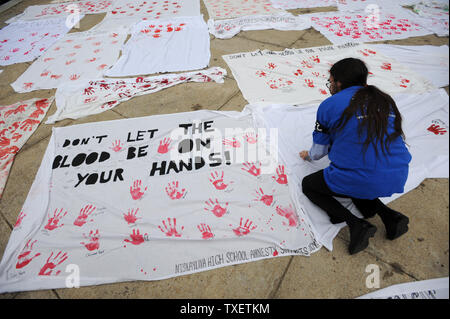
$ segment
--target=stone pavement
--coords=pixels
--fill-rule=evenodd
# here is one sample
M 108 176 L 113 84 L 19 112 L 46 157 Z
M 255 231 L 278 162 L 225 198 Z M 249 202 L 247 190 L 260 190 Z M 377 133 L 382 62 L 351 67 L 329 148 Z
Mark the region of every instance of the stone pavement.
M 347 228 L 343 229 L 334 241 L 334 249 L 331 253 L 324 248 L 310 257 L 290 256 L 269 259 L 152 282 L 137 281 L 71 289 L 60 289 L 4 294 L 0 294 L 0 298 L 354 298 L 373 291 L 365 285 L 367 275 L 365 271 L 367 265 L 374 264 L 380 266 L 381 288 L 401 283 L 449 276 L 449 190 L 448 179 L 427 179 L 420 186 L 388 205 L 410 217 L 410 229 L 407 234 L 393 242 L 384 239 L 384 228 L 378 216 L 370 220 L 379 230 L 366 250 L 354 256 L 348 254 L 349 233 Z M 92 122 L 198 110 L 203 109 L 229 111 L 240 111 L 247 104 L 221 55 L 263 49 L 281 50 L 285 48 L 303 48 L 331 44 L 317 30 L 309 29 L 304 31 L 278 31 L 272 30 L 243 32 L 231 39 L 222 40 L 211 37 L 211 57 L 210 66 L 219 66 L 227 69 L 228 75 L 223 84 L 207 83 L 202 84 L 192 83 L 182 84 L 156 93 L 133 98 L 106 112 L 77 120 L 63 120 L 53 126 L 57 127 Z M 49 141 L 53 125 L 41 124 L 15 158 L 0 204 L 0 258 L 3 253 L 16 220 L 36 174 Z M 24 94 L 16 94 L 10 86 L 26 69 L 32 62 L 3 67 L 4 72 L 0 76 L 0 106 L 36 97 L 43 98 L 53 96 L 56 90 L 42 90 Z M 381 43 L 413 45 L 448 45 L 448 38 L 431 35 Z M 44 4 L 51 1 L 25 0 L 0 14 L 1 28 L 6 25 L 4 21 L 22 12 L 29 5 Z M 81 28 L 71 32 L 85 31 L 101 21 L 105 14 L 86 16 L 81 22 Z M 336 10 L 333 8 L 291 10 L 294 14 Z M 208 16 L 205 6 L 201 1 L 202 13 L 207 20 Z M 45 119 L 56 111 L 54 102 Z

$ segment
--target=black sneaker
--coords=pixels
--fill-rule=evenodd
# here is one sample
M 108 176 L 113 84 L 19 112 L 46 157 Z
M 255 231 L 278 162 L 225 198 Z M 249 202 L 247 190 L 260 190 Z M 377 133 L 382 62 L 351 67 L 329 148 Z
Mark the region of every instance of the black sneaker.
M 351 255 L 355 254 L 363 250 L 368 246 L 369 242 L 369 238 L 373 237 L 377 229 L 375 226 L 364 220 L 360 220 L 350 225 L 349 224 L 350 230 L 350 242 L 348 250 Z
M 386 230 L 386 236 L 389 240 L 393 240 L 405 234 L 408 230 L 409 218 L 401 213 L 393 211 L 389 214 L 383 215 L 382 220 L 385 226 Z

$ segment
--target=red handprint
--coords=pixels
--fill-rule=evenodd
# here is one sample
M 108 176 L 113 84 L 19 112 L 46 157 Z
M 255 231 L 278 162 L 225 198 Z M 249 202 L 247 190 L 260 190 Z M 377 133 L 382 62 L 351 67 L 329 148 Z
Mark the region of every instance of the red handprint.
M 18 257 L 18 260 L 16 264 L 16 269 L 20 269 L 24 267 L 30 263 L 33 259 L 40 255 L 40 253 L 38 253 L 33 256 L 30 255 L 32 251 L 33 247 L 37 240 L 33 241 L 30 246 L 31 239 L 30 239 L 22 250 Z
M 381 65 L 381 67 L 382 69 L 387 70 L 392 70 L 391 65 L 391 63 L 385 62 Z
M 267 73 L 263 71 L 257 71 L 256 74 L 257 75 L 260 77 L 266 77 L 267 75 Z
M 272 177 L 277 183 L 282 184 L 286 184 L 288 183 L 286 174 L 284 172 L 284 165 L 279 165 L 277 169 L 276 170 L 277 178 L 276 176 L 272 176 Z
M 158 153 L 163 154 L 167 153 L 169 151 L 169 147 L 171 142 L 171 139 L 169 138 L 165 138 L 160 141 L 158 149 Z
M 112 147 L 110 147 L 114 152 L 118 152 L 122 150 L 123 148 L 122 149 L 123 144 L 120 140 L 116 140 L 116 141 L 112 143 Z
M 295 73 L 294 71 L 294 75 L 298 76 L 303 75 L 303 71 L 301 69 L 297 69 Z
M 48 216 L 49 217 L 48 222 L 46 226 L 44 226 L 45 229 L 50 230 L 50 231 L 55 229 L 64 225 L 65 224 L 58 225 L 58 224 L 63 217 L 67 214 L 67 210 L 63 215 L 61 215 L 64 209 L 62 207 L 59 212 L 58 214 L 56 208 L 53 214 L 53 217 L 50 217 L 50 213 Z
M 137 210 L 132 209 L 130 210 L 129 208 L 128 213 L 129 214 L 123 214 L 125 220 L 128 224 L 132 224 L 136 222 L 138 218 L 139 219 L 141 218 L 136 216 L 139 210 L 139 208 L 135 209 Z
M 313 88 L 315 87 L 314 84 L 313 80 L 307 79 L 304 80 L 308 87 Z
M 43 266 L 38 274 L 40 276 L 50 276 L 55 268 L 62 263 L 68 258 L 67 253 L 62 253 L 62 251 L 59 251 L 57 255 L 52 259 L 53 253 L 53 251 L 47 260 L 46 264 Z M 58 275 L 62 272 L 59 270 L 55 272 L 55 275 Z
M 431 126 L 426 129 L 436 135 L 444 135 L 447 131 L 446 132 L 445 128 L 441 128 L 439 125 L 433 124 Z
M 89 241 L 88 243 L 81 242 L 80 244 L 84 245 L 90 252 L 99 248 L 99 239 L 100 237 L 98 229 L 97 229 L 95 233 L 94 232 L 93 230 L 90 231 L 88 236 L 86 236 L 83 232 L 83 237 Z
M 401 78 L 400 82 L 402 83 L 398 86 L 405 88 L 409 87 L 408 86 L 408 83 L 410 83 L 410 80 L 403 78 Z
M 90 95 L 96 92 L 94 91 L 93 87 L 89 87 L 84 89 L 84 93 L 82 94 L 86 95 Z
M 304 66 L 302 67 L 309 68 L 313 68 L 313 64 L 311 62 L 304 60 L 300 63 Z
M 276 65 L 273 63 L 268 63 L 268 66 L 267 67 L 272 70 L 276 68 Z
M 135 180 L 133 184 L 133 187 L 130 186 L 130 193 L 133 200 L 137 200 L 141 198 L 144 194 L 144 193 L 147 189 L 147 187 L 146 186 L 143 192 L 141 192 L 141 187 L 142 183 L 141 180 Z
M 285 208 L 281 207 L 282 206 L 277 206 L 276 209 L 277 214 L 284 217 L 288 219 L 289 224 L 288 225 L 292 227 L 294 227 L 298 226 L 299 222 L 298 216 L 295 211 L 290 204 L 289 207 Z M 284 226 L 285 225 L 287 224 L 283 222 Z
M 27 82 L 23 84 L 24 89 L 30 89 L 33 85 L 35 83 L 29 82 Z
M 209 225 L 203 224 L 199 224 L 201 225 L 197 225 L 197 226 L 199 230 L 202 234 L 202 238 L 206 240 L 214 237 L 214 235 L 211 231 L 211 229 Z
M 164 231 L 161 226 L 158 226 L 158 227 L 162 232 L 166 234 L 167 237 L 175 236 L 176 237 L 181 237 L 182 235 L 180 232 L 179 234 L 176 228 L 176 218 L 173 218 L 173 222 L 174 224 L 172 226 L 171 219 L 172 218 L 168 218 L 168 228 L 164 220 L 163 219 L 162 223 L 165 229 Z M 181 228 L 181 232 L 184 228 L 184 227 L 183 225 Z
M 224 181 L 223 176 L 224 178 L 224 173 L 222 170 L 221 175 L 219 178 L 219 174 L 216 170 L 215 172 L 211 173 L 211 178 L 209 179 L 210 181 L 217 190 L 223 190 L 227 188 L 232 182 L 225 184 Z
M 241 236 L 249 234 L 250 232 L 251 231 L 257 228 L 257 226 L 255 225 L 251 228 L 253 222 L 248 219 L 246 221 L 244 225 L 242 224 L 243 222 L 243 217 L 241 217 L 240 222 L 240 226 L 235 229 L 233 229 L 233 231 L 237 236 Z
M 204 210 L 209 211 L 210 211 L 217 217 L 221 217 L 227 212 L 228 202 L 226 202 L 224 207 L 221 206 L 217 199 L 216 198 L 215 203 L 210 197 L 209 201 L 207 201 L 204 203 L 208 206 L 204 208 Z
M 107 64 L 102 64 L 97 67 L 98 70 L 102 70 L 108 66 Z
M 86 205 L 85 207 L 81 209 L 79 214 L 73 224 L 77 226 L 81 227 L 87 222 L 87 218 L 95 211 L 96 207 L 93 207 L 93 205 Z M 91 222 L 94 220 L 92 219 L 88 221 Z
M 255 165 L 255 164 L 256 163 L 245 162 L 247 163 L 243 163 L 243 164 L 245 168 L 240 168 L 245 171 L 246 171 L 252 175 L 255 176 L 259 176 L 261 173 L 260 165 L 261 167 L 261 165 L 258 161 L 256 164 L 257 165 L 260 167 L 258 169 Z
M 20 226 L 21 223 L 23 219 L 26 215 L 23 211 L 21 211 L 16 222 L 14 227 L 16 227 Z
M 268 206 L 272 205 L 273 201 L 273 195 L 267 195 L 263 192 L 262 188 L 259 188 L 259 190 L 256 190 L 256 199 L 253 200 L 258 201 L 260 201 L 264 203 L 264 204 Z
M 73 74 L 69 77 L 71 79 L 69 80 L 75 81 L 73 80 L 78 80 L 80 77 L 81 76 L 77 74 Z
M 128 242 L 134 245 L 139 245 L 143 243 L 144 242 L 144 238 L 142 234 L 141 236 L 139 229 L 135 230 L 134 228 L 131 235 L 130 233 L 130 236 L 131 240 L 127 239 L 127 238 L 123 240 L 126 242 Z M 147 235 L 147 233 L 143 234 L 146 235 Z
M 223 139 L 222 141 L 223 145 L 228 145 L 233 147 L 234 148 L 239 148 L 241 145 L 239 141 L 234 138 L 230 139 L 232 140 L 228 139 Z
M 311 56 L 310 59 L 317 63 L 320 63 L 320 59 L 317 55 L 315 56 Z
M 258 134 L 250 133 L 248 133 L 244 135 L 245 140 L 250 144 L 255 144 L 257 141 Z
M 10 116 L 12 114 L 16 114 L 24 112 L 26 107 L 29 106 L 26 104 L 21 104 L 23 105 L 19 105 L 16 109 L 7 111 L 4 114 L 4 118 L 6 118 Z
M 171 199 L 174 200 L 179 199 L 185 196 L 186 194 L 184 187 L 181 191 L 178 190 L 179 186 L 179 182 L 177 180 L 176 182 L 172 182 L 172 184 L 169 183 L 167 187 L 165 188 L 166 192 Z
M 39 124 L 40 122 L 41 121 L 30 119 L 25 119 L 21 124 L 23 125 L 20 128 L 25 131 L 32 131 L 33 129 L 33 125 L 35 124 Z
M 49 77 L 52 79 L 58 79 L 62 77 L 62 75 L 56 75 L 54 74 Z

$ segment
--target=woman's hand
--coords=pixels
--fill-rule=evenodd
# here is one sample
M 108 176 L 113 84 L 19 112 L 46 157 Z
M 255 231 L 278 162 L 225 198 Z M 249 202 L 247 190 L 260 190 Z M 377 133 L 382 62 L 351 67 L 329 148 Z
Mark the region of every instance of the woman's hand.
M 303 160 L 308 161 L 310 160 L 308 151 L 306 150 L 304 150 L 300 152 L 299 155 Z

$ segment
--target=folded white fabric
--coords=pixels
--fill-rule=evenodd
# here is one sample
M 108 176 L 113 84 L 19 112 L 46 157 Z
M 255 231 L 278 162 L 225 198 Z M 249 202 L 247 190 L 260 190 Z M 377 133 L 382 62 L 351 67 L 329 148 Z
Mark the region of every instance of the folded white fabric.
M 423 45 L 410 46 L 400 45 L 374 44 L 373 49 L 387 56 L 396 60 L 422 76 L 431 82 L 435 87 L 443 87 L 449 85 L 449 47 L 446 45 L 441 46 Z
M 3 191 L 6 184 L 10 169 L 16 155 L 34 132 L 37 128 L 45 116 L 54 98 L 55 97 L 40 99 L 36 98 L 15 103 L 11 105 L 4 106 L 0 106 L 0 199 L 2 196 Z
M 402 115 L 403 122 L 402 127 L 406 137 L 406 142 L 412 155 L 408 179 L 405 188 L 405 193 L 415 188 L 426 178 L 449 178 L 449 102 L 447 93 L 442 88 L 431 92 L 420 94 L 408 94 L 394 95 L 393 97 Z M 297 107 L 286 105 L 255 106 L 251 105 L 252 109 L 255 113 L 256 125 L 268 128 L 278 128 L 279 144 L 279 156 L 291 173 L 288 177 L 290 178 L 290 185 L 296 188 L 294 192 L 307 213 L 314 231 L 319 242 L 331 251 L 333 239 L 346 224 L 332 225 L 327 214 L 307 199 L 301 191 L 301 181 L 305 176 L 329 166 L 328 156 L 313 162 L 303 161 L 298 154 L 301 150 L 308 150 L 312 144 L 312 133 L 316 119 L 317 105 Z M 358 210 L 349 199 L 335 198 L 339 201 L 356 215 L 362 217 Z M 388 203 L 403 194 L 395 194 L 388 198 L 382 198 L 383 202 Z
M 76 83 L 66 83 L 58 87 L 56 94 L 56 101 L 57 111 L 47 119 L 46 124 L 52 124 L 66 118 L 77 119 L 86 116 L 100 113 L 106 111 L 127 100 L 133 97 L 157 92 L 175 85 L 187 82 L 212 82 L 223 83 L 223 79 L 226 74 L 226 70 L 218 67 L 214 67 L 206 70 L 202 70 L 188 73 L 170 74 L 151 77 L 147 77 L 112 79 L 107 78 Z
M 200 5 L 199 0 L 168 0 L 162 1 L 140 0 L 119 0 L 121 1 L 116 1 L 109 11 L 111 14 L 117 17 L 123 17 L 140 16 L 145 17 L 148 19 L 154 19 L 174 17 L 178 16 L 180 17 L 200 15 Z
M 65 18 L 54 18 L 29 21 L 20 21 L 12 23 L 0 30 L 0 65 L 7 65 L 31 61 L 43 54 L 46 50 L 70 31 L 72 25 L 68 25 Z M 77 23 L 83 16 L 78 16 L 78 20 L 72 22 Z
M 203 0 L 206 7 L 208 11 L 209 18 L 214 20 L 223 19 L 228 19 L 252 15 L 270 15 L 279 14 L 285 11 L 273 7 L 271 3 L 267 0 Z
M 329 40 L 334 44 L 340 44 L 350 42 L 370 42 L 377 41 L 394 40 L 431 34 L 431 31 L 421 26 L 420 22 L 406 9 L 399 7 L 396 10 L 392 7 L 387 9 L 379 9 L 373 8 L 367 11 L 343 12 L 319 13 L 309 14 L 312 20 L 312 26 L 320 32 Z
M 27 7 L 24 12 L 6 21 L 6 23 L 10 23 L 18 21 L 50 18 L 55 17 L 60 17 L 76 16 L 82 14 L 94 14 L 106 12 L 112 8 L 110 7 L 114 4 L 114 0 L 100 0 L 96 1 L 88 0 L 83 0 L 81 1 L 77 1 L 31 6 Z
M 301 16 L 295 16 L 288 13 L 284 14 L 270 15 L 255 15 L 231 19 L 217 20 L 208 19 L 209 32 L 217 38 L 224 39 L 230 38 L 242 31 L 271 29 L 282 30 L 304 30 L 311 27 L 311 21 L 309 18 Z
M 204 68 L 209 64 L 210 56 L 210 40 L 207 26 L 201 15 L 193 17 L 184 17 L 156 20 L 149 20 L 143 21 L 134 26 L 131 37 L 126 43 L 123 48 L 121 57 L 113 67 L 104 73 L 108 76 L 129 76 L 167 72 L 186 71 Z
M 41 89 L 50 89 L 58 87 L 61 84 L 67 82 L 73 82 L 96 78 L 100 77 L 106 69 L 116 61 L 119 55 L 121 46 L 128 34 L 124 33 L 117 33 L 113 32 L 105 33 L 88 31 L 84 32 L 74 33 L 68 34 L 62 38 L 51 47 L 41 56 L 11 85 L 17 93 L 28 92 Z
M 340 45 L 298 49 L 289 49 L 275 52 L 267 50 L 233 54 L 222 56 L 230 68 L 245 98 L 250 103 L 258 103 L 271 104 L 275 103 L 298 104 L 304 104 L 322 100 L 330 94 L 326 86 L 329 76 L 329 69 L 336 62 L 344 58 L 352 57 L 361 59 L 368 65 L 369 73 L 368 84 L 376 85 L 390 94 L 403 92 L 418 93 L 436 88 L 429 81 L 395 60 L 373 49 L 370 45 L 361 44 Z
M 302 8 L 328 7 L 336 7 L 337 3 L 336 2 L 340 0 L 270 0 L 274 8 L 285 9 L 283 10 Z

